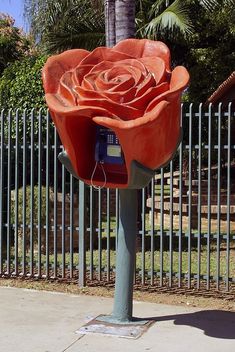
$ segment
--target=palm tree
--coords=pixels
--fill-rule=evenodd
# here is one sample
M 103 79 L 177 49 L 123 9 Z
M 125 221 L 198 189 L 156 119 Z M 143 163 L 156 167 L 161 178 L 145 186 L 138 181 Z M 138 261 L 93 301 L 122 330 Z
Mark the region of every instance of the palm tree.
M 162 34 L 167 33 L 175 36 L 179 33 L 186 37 L 194 32 L 193 18 L 191 20 L 191 6 L 198 3 L 206 11 L 212 12 L 222 6 L 232 6 L 232 2 L 234 5 L 234 0 L 163 0 L 139 0 L 139 11 L 137 16 L 138 34 L 142 37 L 147 37 L 151 39 L 156 39 L 160 33 Z
M 115 4 L 116 22 L 116 43 L 123 39 L 130 38 L 135 36 L 135 1 L 131 0 L 116 0 Z
M 186 37 L 192 34 L 194 30 L 193 21 L 191 18 L 191 6 L 196 3 L 202 7 L 207 11 L 212 11 L 222 5 L 220 0 L 135 0 L 105 0 L 106 32 L 107 46 L 111 46 L 122 39 L 135 36 L 135 22 L 137 27 L 138 37 L 147 37 L 151 39 L 155 39 L 160 35 L 169 34 L 175 36 L 180 34 Z M 230 4 L 235 0 L 223 0 L 223 4 Z M 115 5 L 115 15 L 114 12 L 114 3 Z M 114 39 L 116 35 L 116 41 Z
M 71 48 L 80 47 L 90 50 L 105 43 L 105 37 L 104 33 L 106 32 L 106 46 L 112 46 L 118 41 L 124 38 L 135 36 L 135 23 L 138 37 L 146 37 L 153 39 L 170 34 L 174 39 L 179 33 L 189 38 L 194 29 L 191 11 L 193 4 L 199 4 L 207 11 L 212 11 L 220 6 L 231 6 L 235 0 L 122 0 L 24 0 L 25 6 L 25 17 L 29 20 L 30 28 L 32 33 L 43 50 L 49 53 L 58 52 Z
M 48 27 L 48 31 L 44 36 L 44 45 L 49 52 L 60 52 L 67 49 L 78 48 L 83 48 L 88 50 L 92 50 L 96 47 L 104 44 L 105 40 L 104 23 L 104 15 L 100 8 L 95 6 L 94 0 L 55 0 L 50 5 L 51 11 L 50 11 L 53 16 L 48 16 L 47 23 L 50 27 Z M 60 6 L 55 6 L 57 1 Z
M 115 14 L 115 0 L 105 0 L 104 4 L 105 14 L 105 29 L 106 45 L 107 47 L 111 47 L 115 45 L 116 43 L 116 34 L 115 21 L 116 23 Z
M 105 35 L 104 28 L 104 15 L 101 0 L 24 0 L 25 8 L 24 13 L 30 24 L 30 29 L 43 51 L 50 53 L 60 52 L 67 49 L 79 47 L 91 50 L 100 45 L 104 44 Z
M 115 45 L 118 41 L 135 36 L 135 0 L 104 0 L 105 14 L 106 39 L 106 46 L 111 47 Z

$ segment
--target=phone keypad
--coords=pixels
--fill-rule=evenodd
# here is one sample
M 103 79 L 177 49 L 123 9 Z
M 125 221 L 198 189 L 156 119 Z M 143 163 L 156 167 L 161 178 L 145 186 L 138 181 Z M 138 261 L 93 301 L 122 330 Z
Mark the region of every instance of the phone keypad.
M 113 138 L 114 140 L 113 135 L 109 134 L 107 137 L 107 143 L 109 144 L 113 144 Z
M 118 138 L 117 139 L 116 135 L 112 134 L 109 134 L 107 137 L 107 143 L 110 144 L 114 145 L 118 145 L 120 144 Z

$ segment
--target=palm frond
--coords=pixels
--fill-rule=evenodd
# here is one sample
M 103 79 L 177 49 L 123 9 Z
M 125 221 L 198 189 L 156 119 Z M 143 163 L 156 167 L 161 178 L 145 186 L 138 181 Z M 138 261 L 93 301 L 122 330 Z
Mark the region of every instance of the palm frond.
M 229 6 L 234 8 L 235 4 L 235 0 L 224 0 L 224 4 L 225 6 Z
M 25 16 L 29 19 L 31 31 L 38 43 L 43 42 L 44 46 L 49 38 L 53 37 L 55 32 L 62 33 L 68 31 L 69 35 L 73 38 L 73 33 L 76 34 L 80 27 L 83 34 L 85 27 L 88 31 L 88 34 L 91 29 L 95 32 L 103 31 L 104 25 L 103 4 L 103 0 L 53 0 L 55 1 L 47 0 L 24 0 L 25 6 Z
M 104 44 L 104 14 L 97 8 L 92 8 L 91 5 L 92 0 L 80 1 L 82 0 L 73 0 L 74 2 L 72 7 L 64 3 L 69 2 L 71 6 L 71 1 L 66 0 L 65 2 L 56 8 L 56 11 L 51 11 L 50 27 L 49 27 L 44 35 L 43 42 L 43 48 L 48 53 L 60 52 L 67 49 L 76 48 L 83 48 L 88 50 L 92 50 L 97 46 Z
M 206 10 L 209 11 L 213 11 L 219 7 L 220 6 L 221 6 L 220 2 L 217 0 L 199 0 L 200 5 Z
M 156 38 L 157 32 L 161 31 L 162 32 L 166 31 L 173 32 L 176 28 L 180 32 L 185 36 L 193 33 L 193 26 L 189 16 L 188 9 L 185 4 L 183 4 L 181 0 L 176 0 L 156 17 L 151 20 L 146 26 L 145 29 L 146 35 L 150 38 Z
M 150 16 L 157 15 L 161 9 L 165 8 L 165 7 L 169 6 L 169 3 L 164 0 L 158 0 L 154 2 L 151 7 L 150 12 L 149 11 Z
M 64 33 L 52 33 L 48 34 L 45 40 L 44 44 L 46 48 L 46 52 L 53 53 L 57 53 L 61 52 L 65 50 L 76 48 L 82 48 L 88 50 L 93 50 L 95 47 L 104 45 L 105 41 L 105 37 L 104 33 L 97 33 L 92 32 L 80 33 L 73 33 L 72 37 L 71 34 L 63 32 Z

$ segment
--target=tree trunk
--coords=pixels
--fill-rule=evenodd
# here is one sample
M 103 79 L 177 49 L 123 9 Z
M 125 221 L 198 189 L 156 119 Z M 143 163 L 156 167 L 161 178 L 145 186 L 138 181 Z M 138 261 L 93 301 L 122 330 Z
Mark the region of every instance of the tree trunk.
M 116 23 L 115 22 L 116 28 L 116 43 L 124 39 L 131 38 L 135 36 L 135 0 L 116 0 L 115 3 Z
M 106 42 L 106 46 L 108 47 L 112 47 L 116 44 L 116 40 L 115 21 L 115 0 L 105 0 L 105 4 L 104 2 L 105 8 L 105 28 Z

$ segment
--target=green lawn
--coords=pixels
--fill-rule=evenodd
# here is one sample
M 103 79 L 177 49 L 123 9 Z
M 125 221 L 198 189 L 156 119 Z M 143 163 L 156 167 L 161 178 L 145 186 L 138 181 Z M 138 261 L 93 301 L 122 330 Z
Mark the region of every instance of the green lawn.
M 108 251 L 103 249 L 100 256 L 98 250 L 94 250 L 93 252 L 87 251 L 86 256 L 86 263 L 88 268 L 93 258 L 93 262 L 94 270 L 101 266 L 103 271 L 107 268 L 108 256 Z M 179 251 L 174 250 L 171 257 L 168 251 L 163 251 L 163 272 L 168 273 L 172 267 L 172 273 L 177 273 L 179 269 Z M 145 269 L 145 272 L 151 272 L 152 268 L 152 255 L 150 251 L 146 251 L 143 257 L 141 252 L 138 252 L 136 258 L 136 266 L 137 272 Z M 205 246 L 201 251 L 200 260 L 201 269 L 200 271 L 201 275 L 207 275 L 207 251 Z M 210 275 L 216 276 L 217 272 L 217 255 L 216 250 L 212 250 L 210 257 Z M 195 250 L 191 250 L 191 273 L 197 274 L 198 266 L 198 252 Z M 226 251 L 220 251 L 220 276 L 226 276 Z M 61 254 L 57 255 L 58 270 L 62 267 L 62 263 L 66 268 L 70 268 L 70 254 L 66 253 L 64 262 Z M 235 277 L 235 249 L 230 249 L 230 277 Z M 153 254 L 154 272 L 160 272 L 160 251 L 156 250 Z M 182 274 L 188 274 L 188 252 L 184 251 L 182 253 Z M 115 265 L 116 254 L 114 250 L 110 250 L 110 267 L 114 269 Z M 73 266 L 77 268 L 79 261 L 78 253 L 75 253 L 73 257 Z M 54 255 L 50 253 L 49 258 L 50 267 L 54 268 Z M 34 253 L 34 259 L 35 271 L 37 271 L 37 265 L 38 253 Z M 46 263 L 46 257 L 43 253 L 41 256 L 42 268 Z M 27 253 L 26 260 L 29 264 L 30 261 L 30 257 Z M 11 260 L 13 266 L 14 259 L 12 256 Z M 21 261 L 21 257 L 19 257 L 19 264 Z

